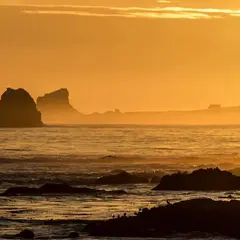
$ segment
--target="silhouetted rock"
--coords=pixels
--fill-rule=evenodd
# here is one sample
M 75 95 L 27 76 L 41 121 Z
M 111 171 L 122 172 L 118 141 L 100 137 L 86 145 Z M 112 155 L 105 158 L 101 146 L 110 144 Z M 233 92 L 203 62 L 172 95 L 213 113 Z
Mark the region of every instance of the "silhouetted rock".
M 159 183 L 161 181 L 161 177 L 159 176 L 153 176 L 151 180 L 151 183 Z
M 239 238 L 240 234 L 239 222 L 238 222 L 240 211 L 240 201 L 233 200 L 229 202 L 225 201 L 214 201 L 210 199 L 195 199 L 191 200 L 185 201 L 169 205 L 156 207 L 151 209 L 145 209 L 137 214 L 136 216 L 122 217 L 96 223 L 92 223 L 86 226 L 84 230 L 90 234 L 96 236 L 123 237 L 135 237 L 152 238 L 150 237 L 158 238 L 172 235 L 178 233 L 183 233 L 200 232 L 214 234 L 219 234 L 225 236 Z
M 96 180 L 96 184 L 105 184 L 109 185 L 116 184 L 133 184 L 148 183 L 148 179 L 143 177 L 141 177 L 134 175 L 128 173 L 124 171 L 121 172 L 117 174 L 114 174 L 106 176 L 104 176 Z
M 43 126 L 43 124 L 41 120 L 41 113 L 37 110 L 36 105 L 33 99 L 26 90 L 22 89 L 21 88 L 16 90 L 9 88 L 2 94 L 0 102 L 0 127 L 38 127 Z
M 9 196 L 24 195 L 37 195 L 39 192 L 37 188 L 21 187 L 12 187 L 8 189 L 2 194 L 1 195 Z
M 109 155 L 102 157 L 102 159 L 117 159 L 117 156 L 112 155 Z
M 222 108 L 220 104 L 211 104 L 210 106 L 209 104 L 208 110 L 221 110 Z
M 169 190 L 178 191 L 187 190 L 206 191 L 210 191 L 217 190 L 221 191 L 228 190 L 240 190 L 240 177 L 235 176 L 231 173 L 227 171 L 222 171 L 217 168 L 213 169 L 201 169 L 194 171 L 191 173 L 176 173 L 171 175 L 167 175 L 162 178 L 159 185 L 153 189 L 156 190 Z
M 4 193 L 0 194 L 0 196 L 19 196 L 17 195 L 24 196 L 28 196 L 49 195 L 53 195 L 57 194 L 59 195 L 64 194 L 62 195 L 69 194 L 114 194 L 118 195 L 122 194 L 126 194 L 126 192 L 122 190 L 117 190 L 109 191 L 93 189 L 84 187 L 80 188 L 76 187 L 73 187 L 67 184 L 55 184 L 47 183 L 39 188 L 19 187 L 12 187 L 6 190 Z
M 47 121 L 57 122 L 61 123 L 62 122 L 74 122 L 79 121 L 79 118 L 81 115 L 76 109 L 71 106 L 69 99 L 69 93 L 67 89 L 62 88 L 56 91 L 46 94 L 42 97 L 38 97 L 37 100 L 37 108 L 42 112 L 43 116 L 43 118 Z
M 76 232 L 73 232 L 69 234 L 68 238 L 78 238 L 79 236 L 80 235 Z
M 235 197 L 231 195 L 227 195 L 229 196 L 221 196 L 218 198 L 223 199 L 235 199 Z
M 239 176 L 240 176 L 240 168 L 235 168 L 229 171 L 234 175 Z
M 34 232 L 30 230 L 27 229 L 22 231 L 14 237 L 17 237 L 15 238 L 29 239 L 33 239 L 35 236 Z

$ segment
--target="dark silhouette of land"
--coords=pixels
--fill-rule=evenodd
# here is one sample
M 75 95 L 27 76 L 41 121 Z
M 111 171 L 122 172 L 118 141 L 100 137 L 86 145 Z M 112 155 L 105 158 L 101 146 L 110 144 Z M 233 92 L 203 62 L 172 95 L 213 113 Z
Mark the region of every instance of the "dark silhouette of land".
M 163 190 L 182 191 L 186 190 L 203 191 L 215 191 L 240 190 L 240 177 L 234 175 L 230 172 L 226 171 L 222 171 L 218 168 L 213 169 L 212 168 L 208 169 L 201 169 L 194 171 L 191 173 L 177 173 L 170 175 L 166 175 L 162 177 L 159 185 L 154 188 L 154 190 Z
M 0 101 L 0 127 L 36 127 L 43 126 L 42 119 L 44 123 L 49 124 L 168 124 L 166 125 L 175 124 L 240 124 L 240 107 L 226 107 L 224 108 L 216 104 L 209 105 L 208 109 L 188 111 L 142 112 L 122 112 L 118 109 L 101 113 L 83 114 L 76 110 L 71 104 L 69 98 L 69 92 L 67 89 L 63 88 L 53 92 L 37 98 L 37 106 L 33 99 L 27 91 L 21 88 L 16 90 L 9 88 L 4 92 Z
M 69 97 L 69 93 L 67 89 L 63 88 L 56 91 L 49 93 L 48 93 L 43 96 L 37 98 L 37 108 L 42 112 L 44 121 L 48 122 L 49 121 L 63 123 L 72 123 L 78 121 L 82 114 L 81 114 L 70 104 Z
M 69 92 L 67 89 L 63 88 L 38 98 L 37 101 L 37 106 L 43 115 L 43 119 L 45 123 L 54 124 L 94 124 L 169 124 L 236 124 L 240 124 L 240 107 L 223 107 L 219 104 L 212 104 L 206 109 L 187 111 L 176 111 L 136 112 L 122 112 L 118 109 L 101 113 L 96 112 L 89 114 L 83 114 L 76 110 L 70 103 L 69 96 Z
M 126 192 L 122 190 L 116 190 L 110 191 L 100 190 L 84 187 L 80 188 L 76 187 L 73 187 L 67 184 L 56 184 L 48 183 L 38 188 L 22 187 L 12 187 L 8 189 L 0 195 L 1 196 L 32 196 L 51 195 L 55 195 L 53 194 L 61 195 L 82 194 L 117 194 L 115 195 L 122 194 L 126 194 Z
M 123 215 L 122 217 L 96 223 L 92 223 L 86 226 L 84 230 L 91 235 L 98 236 L 121 237 L 149 237 L 156 238 L 169 236 L 178 233 L 185 233 L 198 232 L 214 234 L 219 234 L 223 236 L 240 238 L 240 230 L 238 221 L 240 214 L 240 201 L 233 200 L 229 202 L 225 201 L 214 201 L 210 199 L 194 199 L 190 200 L 184 201 L 173 204 L 168 204 L 165 206 L 161 206 L 150 209 L 145 208 L 134 216 L 129 216 Z
M 39 127 L 43 126 L 43 124 L 41 118 L 41 113 L 37 110 L 36 105 L 33 99 L 27 91 L 21 88 L 16 90 L 9 88 L 2 94 L 0 102 L 0 127 Z

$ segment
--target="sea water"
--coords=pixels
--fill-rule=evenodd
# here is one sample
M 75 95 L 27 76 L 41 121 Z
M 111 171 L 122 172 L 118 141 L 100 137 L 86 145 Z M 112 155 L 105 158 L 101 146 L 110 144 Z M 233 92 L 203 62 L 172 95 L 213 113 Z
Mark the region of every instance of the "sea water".
M 80 231 L 84 225 L 80 220 L 94 220 L 107 219 L 115 215 L 126 213 L 131 216 L 140 209 L 146 207 L 152 207 L 166 204 L 166 201 L 174 202 L 197 197 L 208 197 L 216 200 L 229 194 L 228 192 L 166 192 L 151 191 L 156 184 L 119 185 L 115 186 L 107 185 L 103 186 L 87 185 L 89 179 L 94 179 L 120 169 L 133 173 L 143 174 L 147 173 L 159 175 L 180 171 L 190 171 L 202 167 L 211 167 L 220 166 L 220 168 L 230 170 L 238 168 L 240 163 L 240 126 L 154 126 L 88 125 L 78 125 L 76 126 L 52 126 L 41 128 L 11 129 L 0 129 L 0 193 L 12 186 L 40 186 L 48 182 L 66 182 L 73 186 L 86 186 L 99 189 L 110 190 L 121 189 L 127 191 L 128 195 L 97 195 L 21 197 L 0 197 L 0 238 L 4 239 L 5 235 L 15 234 L 26 228 L 33 229 L 37 237 L 41 239 L 61 239 L 73 231 Z M 240 198 L 240 192 L 230 192 L 236 199 Z M 81 239 L 99 239 L 82 234 Z M 183 239 L 187 236 L 176 236 L 172 238 Z M 52 224 L 45 224 L 45 220 L 52 220 Z

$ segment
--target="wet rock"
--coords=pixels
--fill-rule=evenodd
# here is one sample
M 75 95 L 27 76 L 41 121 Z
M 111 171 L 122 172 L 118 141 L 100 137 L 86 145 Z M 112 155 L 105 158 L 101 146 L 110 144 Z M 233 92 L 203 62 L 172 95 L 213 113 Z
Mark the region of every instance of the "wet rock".
M 109 155 L 102 157 L 102 159 L 117 159 L 118 157 L 114 155 Z
M 134 184 L 147 183 L 149 182 L 147 178 L 142 177 L 127 173 L 128 172 L 123 171 L 122 172 L 115 174 L 107 175 L 109 176 L 104 176 L 96 180 L 96 184 L 103 184 L 107 185 L 120 184 Z
M 0 127 L 39 127 L 43 126 L 43 124 L 41 118 L 41 113 L 37 110 L 36 105 L 33 99 L 27 91 L 21 88 L 16 90 L 9 88 L 2 94 L 0 102 Z
M 159 176 L 153 176 L 151 180 L 151 183 L 159 183 L 161 181 L 161 177 Z
M 33 231 L 27 229 L 20 232 L 20 233 L 16 235 L 16 238 L 29 239 L 34 239 L 35 235 Z
M 118 190 L 108 191 L 95 189 L 84 187 L 81 188 L 77 187 L 73 187 L 67 184 L 57 184 L 47 183 L 39 188 L 19 187 L 12 187 L 6 190 L 4 193 L 0 194 L 0 196 L 19 196 L 17 195 L 26 196 L 31 196 L 50 195 L 54 195 L 58 194 L 59 195 L 63 195 L 68 194 L 66 195 L 77 194 L 113 194 L 115 195 L 126 194 L 126 192 L 122 190 Z
M 25 195 L 37 195 L 38 193 L 38 192 L 37 188 L 21 187 L 12 187 L 8 189 L 2 194 L 0 195 L 9 196 Z
M 167 175 L 162 178 L 159 185 L 154 188 L 154 190 L 164 190 L 181 191 L 185 190 L 189 191 L 193 190 L 194 191 L 223 191 L 236 190 L 240 190 L 240 177 L 235 176 L 231 173 L 227 171 L 222 171 L 217 168 L 212 168 L 208 169 L 201 169 L 194 171 L 191 173 L 176 173 L 171 175 Z
M 159 238 L 181 233 L 179 234 L 185 234 L 195 232 L 214 234 L 219 234 L 223 236 L 239 238 L 240 236 L 240 230 L 238 221 L 240 212 L 240 201 L 232 200 L 230 202 L 226 201 L 214 201 L 210 199 L 193 199 L 191 200 L 184 201 L 169 205 L 156 207 L 151 209 L 146 209 L 136 214 L 136 216 L 124 217 L 117 218 L 90 224 L 86 226 L 84 230 L 91 235 L 97 236 L 120 237 L 126 237 Z
M 68 237 L 69 238 L 78 238 L 79 237 L 79 233 L 75 232 L 71 232 Z
M 229 196 L 221 196 L 218 198 L 223 199 L 235 199 L 235 197 L 231 195 L 227 195 Z

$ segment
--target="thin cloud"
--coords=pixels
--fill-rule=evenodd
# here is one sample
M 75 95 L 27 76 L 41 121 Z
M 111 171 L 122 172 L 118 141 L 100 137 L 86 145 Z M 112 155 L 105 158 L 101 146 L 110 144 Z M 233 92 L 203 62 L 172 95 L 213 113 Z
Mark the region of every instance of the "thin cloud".
M 41 10 L 27 10 L 23 12 L 29 14 L 40 14 L 44 15 L 48 14 L 55 15 L 70 15 L 87 16 L 105 17 L 107 16 L 110 17 L 134 17 L 134 16 L 119 14 L 107 14 L 95 13 L 80 11 L 60 11 L 52 10 L 47 11 Z
M 21 7 L 21 11 L 26 14 L 42 14 L 61 15 L 59 14 L 68 15 L 86 16 L 105 17 L 115 17 L 138 18 L 149 18 L 156 19 L 154 18 L 185 19 L 206 19 L 221 18 L 229 16 L 232 17 L 240 17 L 240 9 L 233 10 L 233 9 L 202 8 L 173 7 L 154 7 L 150 8 L 138 7 L 118 7 L 96 6 L 85 6 L 63 5 L 13 5 L 16 6 Z M 161 3 L 169 1 L 162 0 Z

